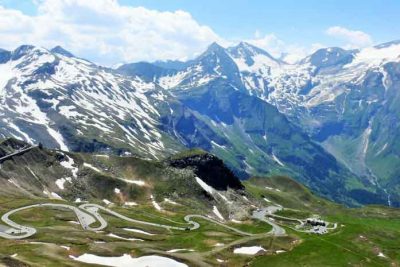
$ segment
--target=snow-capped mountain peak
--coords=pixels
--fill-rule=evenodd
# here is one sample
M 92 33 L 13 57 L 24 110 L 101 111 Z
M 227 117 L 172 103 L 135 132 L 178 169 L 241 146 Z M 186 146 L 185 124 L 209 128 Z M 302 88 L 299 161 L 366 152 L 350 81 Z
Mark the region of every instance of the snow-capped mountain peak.
M 211 53 L 225 53 L 225 48 L 224 48 L 216 42 L 212 42 L 207 48 L 206 51 L 202 53 L 199 57 L 200 58 L 207 55 Z
M 240 55 L 244 57 L 254 57 L 258 55 L 262 55 L 266 56 L 272 60 L 281 63 L 283 62 L 275 58 L 266 51 L 251 44 L 247 42 L 241 42 L 236 46 L 228 48 L 228 50 L 231 54 L 236 55 Z M 252 63 L 248 64 L 251 65 L 251 64 Z
M 355 55 L 355 59 L 352 63 L 352 65 L 364 64 L 370 66 L 370 67 L 375 66 L 389 62 L 400 62 L 400 41 L 395 41 L 371 47 L 368 47 L 361 50 Z
M 67 57 L 74 57 L 74 55 L 73 54 L 62 47 L 61 46 L 57 46 L 53 48 L 50 51 L 53 53 L 59 54 Z
M 354 59 L 354 54 L 358 51 L 354 50 L 347 50 L 337 47 L 330 47 L 328 48 L 323 48 L 318 50 L 311 55 L 302 60 L 301 64 L 309 63 L 314 66 L 319 70 L 320 69 L 326 68 L 334 66 L 336 67 L 345 65 L 349 63 Z
M 184 69 L 160 78 L 158 81 L 161 86 L 169 89 L 178 87 L 182 89 L 189 88 L 198 87 L 211 81 L 217 79 L 226 79 L 231 81 L 235 84 L 240 84 L 240 76 L 238 67 L 227 52 L 225 48 L 214 42 L 199 56 L 193 60 L 189 61 Z
M 50 146 L 68 150 L 71 146 L 74 150 L 83 148 L 79 141 L 88 144 L 103 142 L 104 150 L 110 144 L 123 147 L 127 145 L 146 156 L 155 155 L 164 149 L 162 138 L 163 134 L 158 128 L 158 119 L 160 115 L 155 104 L 165 97 L 162 91 L 155 91 L 155 84 L 145 82 L 136 76 L 128 78 L 115 74 L 113 70 L 97 66 L 85 60 L 73 57 L 64 50 L 58 49 L 54 52 L 45 49 L 32 46 L 22 46 L 11 52 L 8 60 L 0 64 L 1 79 L 0 84 L 0 136 L 12 136 L 33 143 L 44 141 Z
M 241 72 L 242 71 L 254 72 L 263 73 L 269 69 L 274 68 L 278 68 L 285 63 L 273 57 L 267 52 L 257 47 L 245 42 L 241 42 L 236 46 L 226 49 L 239 68 Z

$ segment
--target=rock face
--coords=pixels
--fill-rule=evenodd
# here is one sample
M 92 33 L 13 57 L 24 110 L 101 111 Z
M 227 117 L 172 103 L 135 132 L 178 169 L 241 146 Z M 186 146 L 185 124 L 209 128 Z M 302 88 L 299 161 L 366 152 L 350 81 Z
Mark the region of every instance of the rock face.
M 235 176 L 231 170 L 227 168 L 223 161 L 215 156 L 208 153 L 199 154 L 190 156 L 177 159 L 172 159 L 167 162 L 171 165 L 176 168 L 191 168 L 195 174 L 207 184 L 217 190 L 221 190 L 225 191 L 229 188 L 236 190 L 244 189 L 244 187 L 241 183 L 238 177 Z

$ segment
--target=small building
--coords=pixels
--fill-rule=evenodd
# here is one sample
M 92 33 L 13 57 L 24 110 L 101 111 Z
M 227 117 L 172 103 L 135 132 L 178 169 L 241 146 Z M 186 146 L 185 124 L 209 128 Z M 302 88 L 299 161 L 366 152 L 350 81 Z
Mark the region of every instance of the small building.
M 326 226 L 326 222 L 320 219 L 316 218 L 307 218 L 306 221 L 306 223 L 311 225 L 312 226 L 324 226 L 324 227 Z

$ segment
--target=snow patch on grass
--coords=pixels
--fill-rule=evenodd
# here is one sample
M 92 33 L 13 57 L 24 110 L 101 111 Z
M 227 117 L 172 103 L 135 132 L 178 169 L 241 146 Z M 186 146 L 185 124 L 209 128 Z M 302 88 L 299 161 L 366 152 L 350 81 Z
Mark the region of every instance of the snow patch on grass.
M 129 184 L 135 184 L 139 186 L 146 186 L 146 183 L 144 181 L 140 180 L 133 180 L 121 178 L 118 178 L 118 179 L 123 181 Z
M 52 192 L 50 193 L 52 194 L 50 194 L 52 198 L 62 200 L 62 197 L 57 194 L 58 193 Z
M 180 205 L 180 204 L 171 200 L 167 198 L 164 198 L 164 201 L 167 203 L 174 205 Z
M 187 251 L 193 252 L 196 250 L 190 249 L 173 249 L 166 252 L 171 253 L 173 253 Z
M 241 254 L 250 255 L 254 255 L 261 251 L 266 251 L 263 247 L 259 246 L 253 246 L 249 247 L 245 247 L 235 248 L 234 250 L 234 254 Z
M 152 205 L 153 203 L 154 208 L 158 210 L 159 211 L 163 210 L 162 209 L 160 205 L 155 201 L 153 195 L 151 195 Z
M 65 155 L 67 159 L 66 161 L 59 162 L 61 163 L 59 164 L 65 168 L 70 170 L 74 178 L 77 178 L 78 168 L 73 166 L 75 163 L 73 159 L 67 155 Z
M 385 256 L 382 252 L 379 252 L 378 257 L 381 257 L 386 258 L 386 254 Z
M 126 267 L 130 266 L 141 267 L 188 267 L 187 265 L 166 257 L 150 255 L 151 256 L 145 256 L 134 258 L 127 254 L 119 257 L 107 257 L 99 256 L 91 254 L 84 254 L 76 258 L 70 254 L 70 258 L 76 261 L 93 264 L 105 265 L 115 267 Z
M 101 200 L 107 205 L 109 205 L 113 203 L 106 199 Z
M 136 206 L 139 205 L 135 202 L 125 202 L 124 205 L 127 206 Z
M 111 233 L 106 236 L 110 237 L 123 240 L 128 241 L 143 241 L 145 240 L 134 238 L 127 238 L 119 236 L 115 234 L 113 234 Z
M 156 235 L 142 230 L 130 228 L 123 228 L 123 230 L 130 232 L 131 232 L 147 235 L 152 236 Z
M 198 184 L 207 192 L 211 194 L 213 194 L 214 190 L 214 188 L 213 188 L 207 184 L 202 180 L 198 177 L 195 178 Z
M 224 218 L 220 212 L 219 211 L 217 207 L 215 206 L 213 206 L 213 212 L 220 220 L 224 220 Z
M 67 182 L 72 183 L 72 181 L 71 177 L 66 177 L 68 178 L 64 178 L 58 179 L 56 180 L 55 183 L 60 190 L 64 190 L 65 189 L 64 186 L 65 182 L 69 181 Z
M 286 165 L 281 161 L 280 160 L 280 159 L 275 156 L 277 155 L 273 154 L 272 153 L 272 157 L 276 163 L 277 162 L 280 166 L 284 167 Z

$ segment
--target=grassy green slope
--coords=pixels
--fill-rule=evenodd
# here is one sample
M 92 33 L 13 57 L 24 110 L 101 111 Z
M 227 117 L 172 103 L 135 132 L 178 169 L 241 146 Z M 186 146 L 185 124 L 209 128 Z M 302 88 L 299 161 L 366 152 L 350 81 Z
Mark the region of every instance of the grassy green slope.
M 14 214 L 12 220 L 35 227 L 39 231 L 30 239 L 19 241 L 0 239 L 0 264 L 19 266 L 23 263 L 33 266 L 71 266 L 76 265 L 68 256 L 89 253 L 107 256 L 119 256 L 128 252 L 131 256 L 153 255 L 167 255 L 193 266 L 219 266 L 217 259 L 222 259 L 227 266 L 399 266 L 400 256 L 398 238 L 400 234 L 400 210 L 378 206 L 367 206 L 363 208 L 348 208 L 321 198 L 293 179 L 283 176 L 252 178 L 243 182 L 245 188 L 233 198 L 238 209 L 254 209 L 258 207 L 278 204 L 285 208 L 276 215 L 303 219 L 316 214 L 326 221 L 337 223 L 339 228 L 325 235 L 312 235 L 292 230 L 290 222 L 278 221 L 286 230 L 289 235 L 284 237 L 276 237 L 265 235 L 272 228 L 267 224 L 244 217 L 240 224 L 227 220 L 225 224 L 257 235 L 246 238 L 216 224 L 200 219 L 201 228 L 194 231 L 168 231 L 150 226 L 128 223 L 103 213 L 109 224 L 105 231 L 97 233 L 85 231 L 78 225 L 69 223 L 77 218 L 70 212 L 54 209 L 35 208 Z M 144 160 L 134 157 L 118 157 L 77 153 L 70 154 L 79 170 L 78 177 L 73 184 L 65 183 L 65 190 L 58 191 L 66 200 L 50 200 L 41 195 L 41 187 L 29 187 L 27 182 L 35 178 L 24 170 L 28 166 L 40 179 L 42 185 L 56 190 L 54 183 L 58 170 L 63 170 L 58 162 L 60 155 L 54 151 L 34 150 L 11 162 L 2 165 L 2 173 L 9 175 L 16 173 L 26 178 L 17 181 L 33 193 L 40 192 L 31 198 L 26 195 L 8 194 L 0 189 L 0 214 L 25 205 L 52 201 L 79 205 L 72 202 L 86 192 L 85 199 L 103 205 L 102 198 L 115 202 L 110 208 L 129 217 L 145 221 L 178 226 L 184 225 L 184 216 L 188 214 L 212 215 L 212 209 L 215 204 L 227 219 L 230 211 L 224 209 L 225 200 L 212 198 L 203 191 L 194 178 L 195 174 L 192 168 L 184 169 L 172 167 L 170 162 L 207 155 L 202 150 L 193 150 L 181 153 L 164 162 Z M 268 251 L 255 256 L 233 254 L 233 249 L 242 246 L 261 246 Z M 136 228 L 155 234 L 151 236 L 123 231 L 124 227 Z M 133 241 L 119 240 L 106 235 L 110 233 L 129 238 L 139 238 L 145 241 Z M 165 251 L 180 248 L 195 250 L 171 255 Z M 145 186 L 126 184 L 123 179 L 145 181 Z M 151 194 L 164 210 L 158 212 L 152 204 Z M 127 201 L 134 201 L 139 205 L 131 207 L 122 205 Z M 222 175 L 214 173 L 207 178 L 221 179 Z M 165 198 L 175 201 L 178 205 L 168 203 Z M 46 159 L 44 165 L 34 159 Z M 115 194 L 114 188 L 120 188 L 121 194 Z M 4 185 L 14 186 L 5 179 Z M 68 250 L 60 246 L 67 246 L 72 249 Z M 287 252 L 277 254 L 281 249 Z M 96 167 L 97 171 L 86 164 Z M 60 173 L 61 177 L 69 173 Z
M 293 231 L 288 229 L 289 233 L 303 241 L 289 252 L 271 256 L 261 256 L 252 261 L 251 266 L 397 266 L 400 261 L 400 253 L 397 239 L 400 235 L 400 210 L 379 206 L 369 206 L 351 209 L 330 202 L 313 195 L 308 189 L 289 178 L 283 177 L 273 177 L 269 179 L 260 179 L 254 178 L 246 182 L 246 188 L 254 195 L 258 197 L 265 197 L 290 209 L 286 209 L 278 215 L 300 218 L 312 214 L 320 214 L 324 220 L 338 223 L 338 229 L 331 234 L 323 235 L 312 235 Z M 264 188 L 266 187 L 273 188 L 274 190 Z

